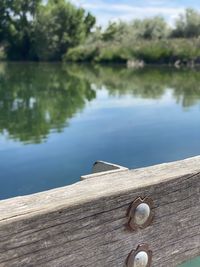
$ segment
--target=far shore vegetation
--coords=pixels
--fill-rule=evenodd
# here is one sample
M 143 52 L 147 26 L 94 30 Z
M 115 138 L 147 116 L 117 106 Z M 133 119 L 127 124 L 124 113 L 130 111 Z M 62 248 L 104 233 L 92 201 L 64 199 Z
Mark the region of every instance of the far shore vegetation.
M 179 66 L 184 65 L 193 66 L 200 63 L 200 13 L 192 9 L 186 9 L 184 14 L 180 14 L 175 22 L 173 27 L 168 25 L 164 18 L 158 16 L 141 20 L 137 19 L 130 22 L 110 22 L 106 28 L 96 26 L 96 20 L 94 16 L 80 7 L 76 7 L 70 2 L 63 0 L 51 0 L 47 1 L 37 0 L 18 0 L 12 1 L 4 0 L 0 0 L 0 59 L 14 61 L 54 61 L 77 62 L 110 63 L 123 63 L 131 66 L 149 64 L 165 64 Z
M 176 21 L 174 28 L 170 27 L 162 17 L 157 17 L 140 20 L 138 19 L 128 23 L 126 22 L 110 23 L 104 31 L 100 28 L 98 28 L 86 39 L 85 43 L 73 48 L 70 48 L 64 56 L 64 61 L 85 62 L 90 61 L 98 63 L 121 63 L 140 64 L 166 64 L 179 66 L 182 65 L 187 65 L 192 66 L 196 64 L 200 64 L 200 13 L 192 9 L 187 9 L 184 14 L 180 15 Z

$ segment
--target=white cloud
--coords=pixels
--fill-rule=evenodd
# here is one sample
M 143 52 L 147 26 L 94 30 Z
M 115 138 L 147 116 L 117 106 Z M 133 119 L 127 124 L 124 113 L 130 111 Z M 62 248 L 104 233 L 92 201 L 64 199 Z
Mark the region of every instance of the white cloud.
M 70 0 L 75 4 L 82 7 L 91 12 L 95 15 L 97 19 L 97 23 L 103 26 L 107 25 L 109 21 L 123 20 L 128 21 L 138 18 L 143 19 L 141 18 L 152 17 L 158 15 L 163 16 L 170 25 L 173 25 L 175 20 L 179 14 L 183 13 L 187 5 L 182 4 L 178 1 L 158 0 L 148 0 L 138 1 L 126 0 L 122 1 L 116 0 L 116 2 L 110 2 L 106 0 Z

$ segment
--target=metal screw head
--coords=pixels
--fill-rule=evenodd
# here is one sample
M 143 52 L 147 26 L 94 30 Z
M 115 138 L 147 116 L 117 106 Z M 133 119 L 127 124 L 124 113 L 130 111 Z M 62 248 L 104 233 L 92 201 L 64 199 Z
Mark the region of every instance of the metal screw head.
M 148 245 L 144 244 L 139 246 L 138 246 L 136 250 L 131 251 L 127 259 L 127 267 L 149 267 L 151 266 L 152 258 L 152 252 L 153 251 L 149 250 Z
M 134 263 L 134 267 L 146 267 L 148 263 L 148 254 L 146 252 L 142 251 L 140 252 L 138 252 L 135 257 Z
M 151 211 L 149 205 L 145 203 L 142 203 L 138 205 L 135 210 L 134 220 L 137 225 L 143 225 L 148 219 Z
M 153 205 L 153 201 L 149 198 L 147 197 L 143 199 L 139 197 L 133 202 L 130 208 L 128 215 L 129 220 L 128 223 L 129 228 L 133 230 L 137 230 L 139 228 L 145 228 L 150 225 L 153 219 L 154 215 L 152 211 Z

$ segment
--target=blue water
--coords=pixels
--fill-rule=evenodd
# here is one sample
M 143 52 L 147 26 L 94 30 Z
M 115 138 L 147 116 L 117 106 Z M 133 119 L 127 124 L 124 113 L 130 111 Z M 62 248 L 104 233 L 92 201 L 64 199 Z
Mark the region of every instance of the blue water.
M 147 69 L 139 71 L 129 70 L 119 67 L 63 66 L 59 64 L 13 64 L 0 64 L 0 199 L 33 193 L 77 182 L 81 175 L 90 173 L 92 165 L 96 160 L 103 160 L 132 168 L 136 168 L 164 162 L 176 160 L 200 154 L 200 143 L 199 139 L 200 131 L 200 75 L 198 71 L 186 70 L 155 69 Z

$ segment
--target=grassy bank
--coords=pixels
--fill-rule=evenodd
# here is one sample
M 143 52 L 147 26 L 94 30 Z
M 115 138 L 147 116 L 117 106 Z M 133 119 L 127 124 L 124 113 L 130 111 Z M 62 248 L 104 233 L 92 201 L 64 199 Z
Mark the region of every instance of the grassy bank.
M 64 57 L 64 61 L 82 62 L 111 63 L 125 63 L 128 61 L 143 61 L 147 64 L 175 64 L 180 65 L 182 64 L 187 65 L 200 64 L 200 38 L 196 38 L 190 39 L 179 38 L 175 39 L 151 40 L 136 40 L 132 42 L 123 41 L 121 42 L 97 42 L 93 44 L 89 45 L 85 45 L 79 46 L 75 48 L 70 49 Z

